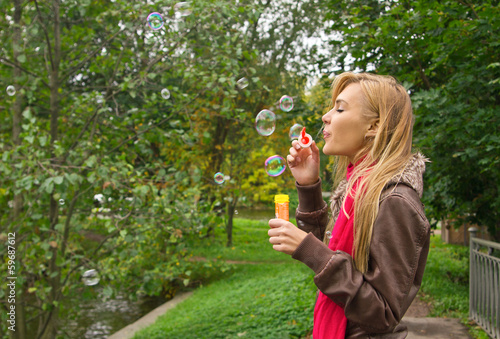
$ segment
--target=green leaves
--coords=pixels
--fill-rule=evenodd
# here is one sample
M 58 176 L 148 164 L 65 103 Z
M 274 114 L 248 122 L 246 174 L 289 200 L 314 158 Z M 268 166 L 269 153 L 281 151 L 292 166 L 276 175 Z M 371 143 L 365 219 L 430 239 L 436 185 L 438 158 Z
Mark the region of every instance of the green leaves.
M 342 36 L 342 40 L 331 45 L 339 49 L 336 54 L 340 65 L 347 65 L 349 69 L 372 70 L 376 73 L 393 75 L 401 81 L 412 84 L 411 95 L 416 121 L 414 132 L 414 147 L 420 150 L 433 161 L 428 166 L 424 201 L 428 207 L 428 217 L 437 220 L 455 215 L 464 216 L 471 222 L 489 226 L 490 233 L 496 237 L 500 235 L 498 227 L 499 211 L 495 206 L 499 206 L 500 169 L 498 161 L 498 142 L 494 136 L 498 135 L 498 114 L 500 70 L 496 51 L 499 39 L 500 10 L 494 1 L 484 1 L 478 4 L 450 1 L 422 1 L 379 3 L 367 0 L 358 0 L 340 4 L 341 11 L 331 11 L 332 30 Z M 331 8 L 335 9 L 339 5 L 337 1 L 329 1 Z

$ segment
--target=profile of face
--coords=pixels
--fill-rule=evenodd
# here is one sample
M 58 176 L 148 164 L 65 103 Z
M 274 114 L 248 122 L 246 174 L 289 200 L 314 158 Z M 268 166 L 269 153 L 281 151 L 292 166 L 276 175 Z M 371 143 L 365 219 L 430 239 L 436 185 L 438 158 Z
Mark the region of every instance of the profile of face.
M 356 83 L 351 83 L 336 97 L 334 108 L 322 116 L 322 120 L 325 124 L 323 132 L 325 143 L 323 149 L 323 153 L 327 155 L 336 155 L 347 156 L 353 162 L 355 156 L 363 147 L 365 143 L 365 137 L 373 137 L 376 133 L 376 125 L 372 125 L 372 121 L 368 121 L 363 112 L 365 109 L 364 99 L 360 84 Z

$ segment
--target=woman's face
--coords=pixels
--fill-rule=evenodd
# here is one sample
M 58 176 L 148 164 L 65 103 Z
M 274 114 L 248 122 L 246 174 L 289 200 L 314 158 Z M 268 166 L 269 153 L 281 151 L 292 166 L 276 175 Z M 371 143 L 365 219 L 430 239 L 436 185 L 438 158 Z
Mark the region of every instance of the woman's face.
M 340 155 L 349 157 L 352 164 L 354 157 L 363 147 L 365 139 L 365 135 L 370 131 L 371 125 L 362 114 L 364 109 L 363 96 L 360 84 L 354 83 L 349 85 L 337 96 L 334 108 L 325 114 L 322 118 L 325 125 L 323 132 L 325 141 L 323 149 L 324 154 L 329 155 Z

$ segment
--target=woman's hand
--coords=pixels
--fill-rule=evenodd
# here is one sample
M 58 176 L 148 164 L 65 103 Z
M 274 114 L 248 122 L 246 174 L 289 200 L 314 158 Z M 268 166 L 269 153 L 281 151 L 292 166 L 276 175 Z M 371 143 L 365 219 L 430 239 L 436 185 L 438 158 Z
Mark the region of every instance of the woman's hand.
M 301 230 L 291 223 L 287 221 L 280 219 L 269 219 L 269 226 L 272 228 L 267 232 L 270 237 L 269 242 L 273 245 L 273 249 L 283 253 L 291 255 L 295 251 L 298 246 L 307 235 L 307 233 Z
M 319 150 L 314 140 L 310 147 L 302 148 L 299 144 L 297 140 L 294 140 L 290 149 L 287 158 L 288 165 L 297 183 L 304 186 L 311 185 L 317 182 L 319 178 L 319 171 L 320 165 Z

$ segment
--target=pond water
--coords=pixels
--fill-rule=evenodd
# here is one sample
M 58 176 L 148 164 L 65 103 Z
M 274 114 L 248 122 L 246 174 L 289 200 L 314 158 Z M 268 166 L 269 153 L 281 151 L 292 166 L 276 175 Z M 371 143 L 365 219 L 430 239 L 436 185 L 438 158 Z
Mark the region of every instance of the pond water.
M 274 218 L 275 214 L 275 210 L 273 209 L 261 209 L 257 210 L 253 209 L 237 209 L 237 215 L 235 211 L 235 218 L 243 218 L 257 220 L 267 221 L 270 219 Z
M 116 298 L 101 302 L 97 300 L 87 300 L 80 303 L 80 309 L 75 319 L 68 319 L 61 327 L 61 334 L 70 338 L 103 339 L 132 323 L 167 301 L 167 299 L 157 297 L 145 298 L 134 302 L 123 296 L 117 296 Z
M 105 301 L 99 297 L 92 299 L 82 300 L 76 299 L 63 301 L 69 309 L 72 305 L 78 305 L 79 309 L 77 313 L 74 309 L 70 319 L 61 319 L 60 335 L 65 338 L 94 339 L 104 339 L 144 316 L 167 301 L 167 299 L 156 297 L 144 298 L 134 302 L 125 297 L 120 295 L 115 298 Z M 238 209 L 238 213 L 234 217 L 266 221 L 274 217 L 274 209 L 257 210 L 251 209 Z M 35 333 L 30 333 L 31 337 L 35 338 Z M 28 328 L 29 331 L 34 329 Z

